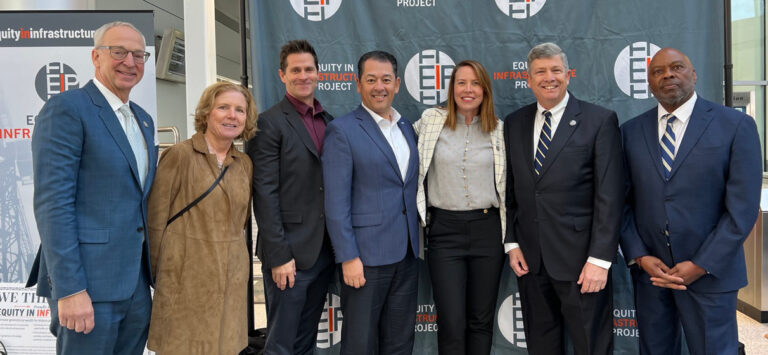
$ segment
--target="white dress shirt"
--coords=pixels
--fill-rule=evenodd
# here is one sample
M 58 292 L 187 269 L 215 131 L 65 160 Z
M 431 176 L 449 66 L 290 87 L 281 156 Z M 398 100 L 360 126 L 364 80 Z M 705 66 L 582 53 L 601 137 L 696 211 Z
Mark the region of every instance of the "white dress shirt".
M 410 154 L 410 148 L 402 132 L 399 127 L 399 122 L 401 115 L 392 107 L 392 121 L 387 120 L 362 104 L 362 106 L 373 118 L 392 149 L 394 154 L 401 174 L 401 177 L 404 181 L 408 170 Z
M 681 105 L 673 112 L 671 112 L 676 118 L 672 125 L 672 129 L 675 135 L 675 140 L 674 144 L 675 150 L 675 156 L 678 151 L 692 113 L 698 95 L 694 92 L 691 98 Z M 668 118 L 661 118 L 669 112 L 660 104 L 658 104 L 657 115 L 658 113 L 658 139 L 660 143 L 666 129 Z
M 111 91 L 96 78 L 92 79 L 97 88 L 105 98 L 117 117 L 121 127 L 126 135 L 127 138 L 128 134 L 127 129 L 128 126 L 125 121 L 131 119 L 135 119 L 132 117 L 126 117 L 118 110 L 125 105 L 129 105 L 128 101 L 124 102 Z M 145 162 L 144 172 L 148 171 L 147 163 L 148 165 L 148 152 L 146 142 L 142 139 L 143 151 L 133 153 L 138 155 L 141 154 L 144 158 L 141 160 Z
M 545 119 L 543 112 L 548 111 L 552 114 L 551 121 L 551 140 L 553 140 L 558 126 L 563 115 L 569 99 L 569 94 L 566 90 L 566 96 L 556 105 L 549 110 L 545 109 L 540 103 L 537 103 L 537 109 L 534 123 L 533 138 L 533 158 L 535 159 L 538 144 L 541 132 Z
M 566 90 L 566 94 L 562 100 L 548 111 L 552 114 L 551 121 L 551 139 L 554 140 L 557 128 L 563 115 L 569 99 L 569 94 Z M 545 118 L 542 112 L 547 111 L 539 102 L 538 104 L 534 123 L 533 138 L 533 145 L 534 159 L 539 139 Z M 587 258 L 587 262 L 608 270 L 613 262 L 600 259 L 591 256 Z M 519 243 L 505 243 L 504 247 L 506 254 L 511 250 L 519 247 Z M 510 229 L 512 226 L 508 226 Z

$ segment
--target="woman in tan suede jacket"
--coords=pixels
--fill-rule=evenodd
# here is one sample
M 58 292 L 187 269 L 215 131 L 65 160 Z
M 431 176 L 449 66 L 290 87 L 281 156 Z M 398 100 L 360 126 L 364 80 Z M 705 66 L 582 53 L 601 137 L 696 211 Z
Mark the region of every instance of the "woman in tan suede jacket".
M 161 156 L 149 200 L 148 215 L 151 264 L 155 282 L 155 291 L 149 332 L 148 347 L 159 355 L 176 354 L 214 354 L 229 355 L 236 354 L 247 346 L 246 300 L 250 255 L 247 249 L 243 231 L 250 214 L 252 163 L 247 155 L 238 151 L 232 143 L 235 138 L 248 139 L 255 131 L 256 109 L 248 89 L 229 83 L 218 83 L 208 87 L 202 95 L 195 112 L 195 127 L 197 132 L 193 137 L 166 150 Z M 169 225 L 167 221 L 208 189 L 227 166 L 227 171 L 217 186 L 203 199 Z

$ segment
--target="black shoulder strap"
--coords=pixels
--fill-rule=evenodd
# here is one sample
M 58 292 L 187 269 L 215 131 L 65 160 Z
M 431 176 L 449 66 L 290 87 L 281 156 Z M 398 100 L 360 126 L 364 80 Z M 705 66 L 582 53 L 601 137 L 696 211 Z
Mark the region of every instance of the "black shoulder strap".
M 219 183 L 225 174 L 229 167 L 230 166 L 226 166 L 222 171 L 218 177 L 210 187 L 206 191 L 176 214 L 167 221 L 166 227 L 172 223 L 175 220 L 181 216 L 207 196 Z

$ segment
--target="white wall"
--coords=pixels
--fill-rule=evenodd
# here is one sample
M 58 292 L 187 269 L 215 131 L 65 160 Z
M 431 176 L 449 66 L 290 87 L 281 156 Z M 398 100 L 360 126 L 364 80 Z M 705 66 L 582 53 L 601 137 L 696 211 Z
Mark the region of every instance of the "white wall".
M 183 31 L 184 27 L 183 18 L 183 0 L 94 0 L 96 10 L 153 10 L 155 15 L 155 36 L 161 36 L 166 28 L 174 28 Z M 158 107 L 158 126 L 176 126 L 181 134 L 181 140 L 186 139 L 186 111 L 185 86 L 182 84 L 158 79 L 157 85 Z M 217 22 L 216 29 L 217 53 L 217 74 L 238 80 L 240 76 L 240 34 Z M 238 0 L 219 0 L 217 4 L 217 9 L 220 4 L 230 10 L 226 11 L 228 16 L 238 19 L 239 10 L 234 13 L 231 9 L 237 9 Z M 161 43 L 156 43 L 158 50 Z M 187 73 L 187 75 L 194 75 L 194 73 Z M 167 137 L 161 135 L 160 139 Z

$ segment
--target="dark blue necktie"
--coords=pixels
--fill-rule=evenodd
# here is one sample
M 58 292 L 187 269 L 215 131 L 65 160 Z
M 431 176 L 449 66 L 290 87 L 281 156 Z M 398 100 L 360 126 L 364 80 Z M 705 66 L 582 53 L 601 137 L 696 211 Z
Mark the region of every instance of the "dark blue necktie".
M 542 111 L 545 118 L 540 135 L 534 160 L 534 169 L 537 175 L 540 175 L 541 173 L 543 162 L 546 157 L 547 152 L 551 142 L 552 133 L 551 124 L 551 119 L 552 115 L 550 111 Z
M 665 174 L 665 178 L 669 179 L 675 155 L 675 135 L 672 126 L 676 118 L 673 114 L 667 114 L 662 117 L 662 119 L 667 118 L 667 122 L 665 132 L 661 139 L 659 147 Z

